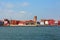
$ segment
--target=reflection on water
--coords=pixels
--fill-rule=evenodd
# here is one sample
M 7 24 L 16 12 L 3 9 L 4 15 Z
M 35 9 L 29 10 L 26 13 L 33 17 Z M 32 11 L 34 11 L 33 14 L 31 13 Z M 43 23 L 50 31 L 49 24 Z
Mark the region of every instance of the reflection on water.
M 60 40 L 60 27 L 0 27 L 0 40 Z

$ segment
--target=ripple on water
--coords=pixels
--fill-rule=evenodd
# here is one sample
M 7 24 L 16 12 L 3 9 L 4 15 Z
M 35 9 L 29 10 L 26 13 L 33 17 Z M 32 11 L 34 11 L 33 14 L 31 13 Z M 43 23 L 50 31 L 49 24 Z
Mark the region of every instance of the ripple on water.
M 60 27 L 0 27 L 0 40 L 60 40 Z

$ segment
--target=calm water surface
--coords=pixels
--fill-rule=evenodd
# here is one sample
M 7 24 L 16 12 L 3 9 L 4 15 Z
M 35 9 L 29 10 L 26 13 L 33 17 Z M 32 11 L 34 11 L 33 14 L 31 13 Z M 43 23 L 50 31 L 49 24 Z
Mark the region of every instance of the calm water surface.
M 60 27 L 0 27 L 0 40 L 60 40 Z

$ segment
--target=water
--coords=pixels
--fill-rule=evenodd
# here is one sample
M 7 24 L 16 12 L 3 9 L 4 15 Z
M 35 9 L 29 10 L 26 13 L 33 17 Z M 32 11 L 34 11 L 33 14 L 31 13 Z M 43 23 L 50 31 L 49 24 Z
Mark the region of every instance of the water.
M 0 27 L 0 40 L 60 40 L 60 27 Z

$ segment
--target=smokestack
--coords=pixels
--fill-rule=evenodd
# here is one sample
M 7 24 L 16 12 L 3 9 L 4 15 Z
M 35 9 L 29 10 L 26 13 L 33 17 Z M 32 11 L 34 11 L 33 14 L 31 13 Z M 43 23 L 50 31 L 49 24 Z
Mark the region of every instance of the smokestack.
M 34 16 L 34 17 L 33 21 L 36 22 L 37 22 L 37 16 Z

